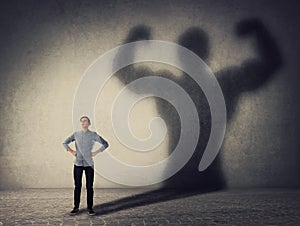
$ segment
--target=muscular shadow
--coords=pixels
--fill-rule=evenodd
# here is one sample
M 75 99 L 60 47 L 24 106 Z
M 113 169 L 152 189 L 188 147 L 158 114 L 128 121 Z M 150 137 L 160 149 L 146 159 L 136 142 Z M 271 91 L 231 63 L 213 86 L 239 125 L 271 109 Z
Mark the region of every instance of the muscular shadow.
M 255 43 L 254 47 L 257 56 L 252 59 L 248 59 L 239 66 L 235 66 L 227 68 L 215 73 L 217 79 L 221 87 L 225 100 L 227 111 L 227 125 L 233 118 L 238 100 L 243 92 L 248 92 L 257 90 L 269 81 L 274 73 L 282 64 L 282 58 L 276 43 L 261 20 L 257 18 L 253 18 L 240 21 L 235 28 L 236 35 L 240 38 L 248 38 L 253 39 Z M 185 73 L 176 82 L 187 91 L 195 103 L 199 113 L 201 132 L 198 144 L 193 156 L 187 164 L 174 176 L 165 182 L 165 187 L 191 187 L 221 189 L 226 187 L 226 181 L 223 176 L 220 155 L 218 155 L 212 164 L 203 172 L 198 172 L 198 166 L 209 138 L 211 127 L 211 116 L 209 106 L 204 94 L 192 78 Z M 178 44 L 184 46 L 192 51 L 205 61 L 209 58 L 209 40 L 206 33 L 198 27 L 191 27 L 179 37 Z M 173 149 L 178 139 L 179 128 L 174 124 L 173 117 L 165 113 L 169 106 L 164 103 L 158 103 L 158 108 L 161 116 L 167 123 L 170 131 L 175 131 L 169 146 Z M 172 80 L 172 75 L 167 77 Z M 175 115 L 177 113 L 171 112 Z
M 211 117 L 209 106 L 204 94 L 196 82 L 184 72 L 181 76 L 175 76 L 168 70 L 154 72 L 149 68 L 145 66 L 136 68 L 134 65 L 130 65 L 120 71 L 116 76 L 125 86 L 129 83 L 136 79 L 147 76 L 161 76 L 170 79 L 180 85 L 190 96 L 194 102 L 199 114 L 201 132 L 196 149 L 192 157 L 184 167 L 172 177 L 165 181 L 162 188 L 154 191 L 96 206 L 95 209 L 100 208 L 102 213 L 106 213 L 126 208 L 158 202 L 216 190 L 226 188 L 226 182 L 222 173 L 222 166 L 219 154 L 212 164 L 203 172 L 198 172 L 198 166 L 210 135 L 211 125 Z M 278 46 L 266 27 L 259 18 L 252 18 L 243 20 L 236 24 L 235 29 L 237 37 L 252 39 L 255 43 L 253 47 L 256 51 L 256 57 L 252 59 L 247 59 L 240 65 L 226 68 L 220 71 L 215 73 L 224 95 L 227 111 L 227 124 L 231 122 L 234 118 L 234 112 L 239 98 L 243 92 L 252 92 L 262 87 L 267 83 L 282 64 L 282 58 Z M 184 46 L 192 51 L 205 61 L 208 59 L 210 50 L 209 38 L 205 31 L 198 27 L 189 27 L 178 39 L 178 44 Z M 156 98 L 155 106 L 160 116 L 166 123 L 169 135 L 168 153 L 172 152 L 176 146 L 180 133 L 180 119 L 174 107 L 164 100 Z M 140 40 L 146 40 L 151 39 L 151 31 L 150 27 L 143 25 L 139 25 L 130 30 L 124 43 Z M 121 62 L 123 57 L 134 57 L 134 51 L 131 53 L 126 52 L 126 55 L 119 53 L 115 60 L 116 65 Z M 143 90 L 134 88 L 130 91 L 138 93 Z M 180 188 L 180 191 L 170 190 L 167 188 Z

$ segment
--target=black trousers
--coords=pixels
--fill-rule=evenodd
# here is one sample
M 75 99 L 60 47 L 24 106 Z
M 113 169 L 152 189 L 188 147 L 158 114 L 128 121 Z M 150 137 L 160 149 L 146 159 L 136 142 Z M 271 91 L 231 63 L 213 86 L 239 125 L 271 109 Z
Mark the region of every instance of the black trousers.
M 94 176 L 94 169 L 90 166 L 85 166 L 87 167 L 82 166 L 78 166 L 74 164 L 73 172 L 75 188 L 74 189 L 74 207 L 79 208 L 81 191 L 82 184 L 82 180 L 83 170 L 85 171 L 86 182 L 87 198 L 87 206 L 88 208 L 92 208 L 93 206 L 93 196 L 94 192 L 93 188 Z

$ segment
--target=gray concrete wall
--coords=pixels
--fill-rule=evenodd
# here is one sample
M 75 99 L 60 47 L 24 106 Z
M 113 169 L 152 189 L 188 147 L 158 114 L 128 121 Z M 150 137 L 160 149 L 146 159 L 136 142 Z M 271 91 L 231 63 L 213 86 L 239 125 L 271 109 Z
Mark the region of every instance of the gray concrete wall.
M 159 39 L 178 43 L 189 48 L 201 57 L 211 68 L 217 77 L 225 96 L 228 113 L 227 131 L 222 148 L 216 160 L 205 172 L 197 173 L 197 165 L 205 146 L 209 132 L 210 118 L 205 99 L 193 81 L 179 71 L 166 65 L 154 64 L 135 65 L 122 71 L 111 80 L 103 91 L 102 102 L 109 107 L 118 91 L 132 80 L 132 69 L 138 77 L 149 73 L 153 75 L 164 76 L 177 81 L 181 86 L 187 89 L 200 110 L 203 105 L 201 126 L 202 130 L 195 154 L 189 163 L 177 175 L 158 186 L 178 187 L 183 185 L 194 187 L 216 186 L 233 188 L 238 187 L 282 186 L 295 187 L 300 185 L 298 173 L 300 168 L 299 131 L 299 56 L 299 8 L 296 1 L 167 1 L 56 1 L 1 1 L 0 27 L 1 31 L 0 92 L 1 96 L 0 109 L 0 189 L 31 187 L 38 188 L 73 187 L 72 168 L 73 157 L 63 149 L 62 142 L 73 132 L 72 119 L 72 107 L 74 95 L 78 84 L 87 67 L 99 56 L 112 48 L 129 41 L 145 39 Z M 95 129 L 107 139 L 111 145 L 108 150 L 119 159 L 132 164 L 152 163 L 164 158 L 172 151 L 178 137 L 178 118 L 172 107 L 163 101 L 149 98 L 137 105 L 133 112 L 132 126 L 134 133 L 141 137 L 147 137 L 149 133 L 147 126 L 150 119 L 157 115 L 164 119 L 169 130 L 164 142 L 146 157 L 132 152 L 118 141 L 113 132 L 110 119 L 110 110 L 101 108 L 101 103 L 97 103 L 97 118 L 90 129 Z M 97 174 L 95 178 L 95 187 L 121 187 Z

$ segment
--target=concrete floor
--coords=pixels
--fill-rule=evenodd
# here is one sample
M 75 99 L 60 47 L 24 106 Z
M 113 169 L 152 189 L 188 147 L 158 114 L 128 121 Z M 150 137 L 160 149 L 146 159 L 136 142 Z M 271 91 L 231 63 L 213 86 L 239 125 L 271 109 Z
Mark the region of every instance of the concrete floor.
M 68 188 L 64 189 L 38 189 L 4 190 L 0 191 L 0 225 L 300 225 L 300 190 L 282 189 L 259 189 L 210 191 L 209 192 L 173 190 L 157 191 L 148 191 L 140 189 L 95 189 L 94 194 L 94 204 L 95 216 L 88 216 L 86 209 L 86 190 L 83 186 L 79 214 L 75 216 L 69 216 L 68 212 L 73 208 L 73 189 Z

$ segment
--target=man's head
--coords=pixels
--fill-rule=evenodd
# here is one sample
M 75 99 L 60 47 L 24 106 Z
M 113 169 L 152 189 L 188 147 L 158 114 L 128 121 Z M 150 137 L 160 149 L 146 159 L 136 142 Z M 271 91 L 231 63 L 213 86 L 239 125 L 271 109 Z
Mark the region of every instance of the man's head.
M 86 129 L 91 125 L 90 120 L 87 116 L 82 116 L 80 119 L 81 127 L 85 129 Z

